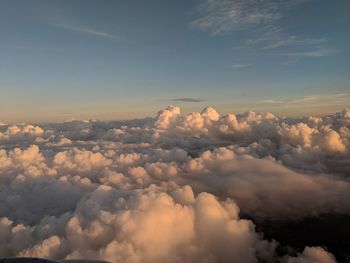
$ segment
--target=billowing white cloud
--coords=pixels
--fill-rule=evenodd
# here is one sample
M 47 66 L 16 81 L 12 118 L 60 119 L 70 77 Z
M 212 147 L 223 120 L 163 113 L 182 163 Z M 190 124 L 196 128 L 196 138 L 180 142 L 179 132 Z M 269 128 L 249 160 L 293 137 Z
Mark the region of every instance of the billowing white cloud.
M 196 262 L 200 261 L 209 262 L 256 262 L 260 260 L 269 262 L 276 257 L 275 252 L 276 242 L 263 240 L 261 236 L 254 229 L 254 225 L 251 221 L 239 218 L 239 210 L 236 204 L 230 199 L 222 202 L 218 201 L 216 197 L 208 193 L 202 193 L 195 197 L 190 187 L 179 188 L 170 195 L 154 185 L 143 190 L 128 192 L 121 191 L 107 186 L 100 186 L 85 198 L 81 199 L 74 212 L 64 214 L 59 217 L 45 217 L 37 225 L 32 226 L 16 223 L 6 217 L 1 218 L 0 223 L 1 236 L 0 245 L 2 255 L 11 253 L 21 256 L 56 258 L 85 258 L 96 259 L 100 258 L 114 262 Z M 316 262 L 315 259 L 324 259 L 324 262 L 332 262 L 332 255 L 320 248 L 308 248 L 297 258 L 287 258 L 292 262 Z
M 215 109 L 208 107 L 202 111 L 181 115 L 181 109 L 172 105 L 152 119 L 122 122 L 76 121 L 38 126 L 32 125 L 2 125 L 0 129 L 0 256 L 30 256 L 63 259 L 85 258 L 106 260 L 115 262 L 335 262 L 333 255 L 322 247 L 305 247 L 304 251 L 282 255 L 276 252 L 278 241 L 264 239 L 263 233 L 257 233 L 253 221 L 244 218 L 279 220 L 299 220 L 306 217 L 328 214 L 350 215 L 350 184 L 348 180 L 350 169 L 350 111 L 346 110 L 327 117 L 279 118 L 270 113 L 248 113 L 220 115 Z

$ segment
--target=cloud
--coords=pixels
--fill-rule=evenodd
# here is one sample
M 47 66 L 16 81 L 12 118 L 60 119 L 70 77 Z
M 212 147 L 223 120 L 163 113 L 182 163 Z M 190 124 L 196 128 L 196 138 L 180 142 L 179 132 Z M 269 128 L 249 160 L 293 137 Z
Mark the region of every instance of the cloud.
M 107 32 L 99 30 L 94 29 L 89 27 L 85 27 L 69 25 L 65 24 L 58 24 L 56 26 L 61 27 L 59 28 L 65 29 L 70 31 L 75 32 L 100 38 L 111 39 L 124 42 L 129 40 L 126 37 L 120 36 Z
M 213 35 L 217 35 L 224 34 L 236 31 L 244 30 L 259 24 L 268 24 L 281 18 L 280 7 L 282 6 L 275 2 L 270 1 L 264 5 L 260 5 L 254 1 L 241 1 L 219 0 L 212 1 L 208 0 L 202 2 L 197 8 L 197 15 L 199 16 L 190 23 L 191 28 L 209 32 Z
M 194 17 L 189 25 L 190 29 L 207 32 L 212 36 L 219 36 L 235 34 L 245 30 L 246 35 L 244 42 L 245 48 L 258 48 L 266 51 L 276 49 L 288 48 L 288 52 L 281 53 L 280 55 L 294 57 L 293 63 L 297 59 L 305 57 L 315 57 L 328 56 L 334 54 L 336 50 L 327 46 L 328 39 L 324 37 L 316 38 L 306 37 L 302 37 L 287 31 L 282 25 L 281 21 L 288 13 L 288 11 L 307 1 L 303 0 L 276 1 L 272 0 L 262 2 L 258 1 L 230 0 L 207 0 L 201 2 L 194 10 Z
M 264 30 L 263 29 L 263 33 L 256 37 L 247 40 L 246 43 L 249 45 L 261 45 L 261 48 L 266 50 L 270 49 L 274 49 L 284 47 L 300 47 L 298 48 L 306 47 L 310 47 L 316 49 L 325 48 L 326 42 L 327 44 L 328 39 L 324 38 L 303 38 L 296 35 L 286 33 L 281 27 L 276 24 L 273 25 L 271 25 Z
M 286 46 L 291 46 L 295 45 L 300 46 L 315 46 L 323 44 L 327 41 L 326 40 L 325 38 L 316 39 L 308 38 L 301 38 L 297 36 L 293 35 L 287 35 L 285 36 L 278 34 L 278 31 L 276 31 L 272 34 L 270 34 L 269 38 L 264 39 L 262 38 L 254 41 L 256 43 L 261 41 L 262 42 L 266 41 L 271 43 L 267 43 L 264 49 L 271 49 L 278 48 Z
M 336 51 L 335 49 L 325 48 L 319 48 L 314 50 L 308 51 L 298 52 L 290 53 L 286 53 L 286 55 L 299 58 L 308 57 L 322 57 L 331 55 L 335 53 L 336 53 Z
M 232 64 L 228 66 L 230 67 L 228 68 L 237 69 L 244 68 L 250 66 L 250 64 Z
M 286 105 L 295 105 L 309 103 L 313 103 L 315 104 L 325 102 L 332 103 L 336 103 L 345 101 L 350 99 L 350 94 L 348 93 L 336 93 L 338 94 L 317 95 L 310 95 L 296 98 L 292 99 L 285 99 L 281 100 L 269 99 L 259 101 L 259 103 L 265 104 Z
M 318 246 L 327 246 L 331 244 L 326 233 L 318 233 L 317 248 L 305 241 L 299 246 L 294 248 L 288 235 L 286 244 L 264 237 L 265 228 L 260 228 L 262 222 L 278 222 L 296 223 L 311 217 L 316 220 L 325 216 L 350 216 L 350 185 L 349 181 L 350 163 L 350 110 L 345 110 L 325 117 L 281 118 L 267 112 L 254 112 L 221 114 L 209 106 L 200 112 L 182 113 L 178 106 L 170 106 L 159 111 L 154 118 L 122 122 L 76 121 L 38 125 L 2 125 L 0 130 L 0 253 L 2 257 L 23 256 L 46 257 L 52 259 L 75 259 L 80 258 L 106 260 L 112 262 L 281 262 L 335 262 L 334 254 L 339 257 L 338 251 L 332 247 L 327 250 Z M 308 103 L 316 98 L 312 96 L 293 100 Z M 346 94 L 334 94 L 334 98 L 343 98 Z
M 323 249 L 319 247 L 306 247 L 303 252 L 299 257 L 292 257 L 287 260 L 287 263 L 294 263 L 311 262 L 330 263 L 336 262 L 335 257 Z
M 184 97 L 182 98 L 176 98 L 171 100 L 173 101 L 188 102 L 203 102 L 204 100 L 198 98 Z
M 257 262 L 257 260 L 271 262 L 275 256 L 276 242 L 264 240 L 255 230 L 252 221 L 239 218 L 239 208 L 232 200 L 220 201 L 210 193 L 201 193 L 195 196 L 190 187 L 177 188 L 174 192 L 168 193 L 154 186 L 138 191 L 122 191 L 106 186 L 100 186 L 80 202 L 76 210 L 59 218 L 47 217 L 34 227 L 17 223 L 7 218 L 1 218 L 0 227 L 2 231 L 2 248 L 11 250 L 21 256 L 55 258 L 64 257 L 68 259 L 77 258 L 103 259 L 112 262 L 175 262 L 197 262 L 203 260 L 210 262 L 230 262 L 234 260 L 241 262 Z M 292 262 L 310 262 L 315 259 L 324 259 L 324 262 L 335 262 L 332 255 L 321 248 L 308 247 L 299 257 L 285 257 Z M 116 204 L 109 201 L 117 200 Z

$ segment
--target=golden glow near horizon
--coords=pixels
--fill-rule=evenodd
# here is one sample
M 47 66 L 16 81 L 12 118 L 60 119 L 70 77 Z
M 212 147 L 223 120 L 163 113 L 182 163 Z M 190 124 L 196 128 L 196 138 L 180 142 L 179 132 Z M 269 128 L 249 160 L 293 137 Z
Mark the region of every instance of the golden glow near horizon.
M 0 112 L 0 120 L 5 123 L 36 122 L 44 123 L 65 121 L 70 119 L 85 120 L 91 119 L 104 120 L 128 120 L 138 118 L 153 117 L 161 108 L 165 108 L 168 105 L 180 105 L 184 112 L 199 111 L 208 106 L 212 106 L 223 113 L 233 112 L 238 113 L 242 113 L 248 110 L 270 112 L 279 116 L 299 117 L 308 115 L 321 116 L 334 113 L 350 107 L 350 93 L 338 93 L 340 94 L 317 95 L 312 95 L 290 99 L 260 100 L 253 102 L 248 100 L 244 102 L 215 101 L 211 104 L 206 100 L 201 100 L 195 103 L 184 101 L 174 101 L 168 100 L 156 101 L 152 104 L 151 100 L 146 103 L 133 106 L 119 102 L 99 105 L 95 103 L 87 103 L 86 105 L 78 107 L 73 105 L 63 105 L 63 107 L 49 107 L 46 105 L 39 105 L 35 108 L 28 105 L 22 105 L 26 110 L 10 107 L 8 108 L 3 106 Z

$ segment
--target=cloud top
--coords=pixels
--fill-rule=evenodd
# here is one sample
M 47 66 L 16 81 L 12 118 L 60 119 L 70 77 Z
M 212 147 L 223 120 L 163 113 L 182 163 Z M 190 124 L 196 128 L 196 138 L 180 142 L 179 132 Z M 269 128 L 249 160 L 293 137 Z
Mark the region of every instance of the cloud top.
M 312 216 L 321 216 L 326 214 L 350 215 L 350 185 L 348 179 L 350 168 L 350 111 L 346 110 L 326 117 L 279 118 L 270 113 L 262 112 L 230 113 L 223 116 L 213 108 L 207 107 L 201 111 L 183 115 L 178 106 L 168 106 L 151 119 L 121 122 L 75 121 L 42 125 L 1 125 L 0 130 L 0 200 L 0 256 L 44 257 L 54 259 L 76 259 L 80 258 L 124 262 L 335 262 L 334 256 L 324 248 L 310 246 L 282 254 L 275 252 L 281 246 L 277 240 L 268 240 L 254 228 L 257 221 L 267 219 L 276 222 L 280 220 L 300 220 Z

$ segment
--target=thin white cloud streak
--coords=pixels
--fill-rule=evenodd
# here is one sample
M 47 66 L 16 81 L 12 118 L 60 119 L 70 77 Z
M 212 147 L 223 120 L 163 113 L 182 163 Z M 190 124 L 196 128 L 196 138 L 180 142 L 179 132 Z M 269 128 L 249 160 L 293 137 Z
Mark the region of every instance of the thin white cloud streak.
M 290 53 L 286 53 L 287 56 L 298 57 L 296 58 L 314 57 L 323 57 L 332 55 L 336 53 L 337 51 L 336 49 L 326 48 L 319 48 L 317 49 L 308 51 L 296 52 Z
M 305 39 L 297 37 L 298 36 L 293 35 L 281 36 L 278 35 L 273 38 L 272 36 L 269 40 L 269 42 L 272 42 L 268 44 L 263 48 L 268 49 L 278 48 L 280 47 L 296 45 L 303 46 L 311 46 L 318 45 L 325 42 L 325 39 L 321 38 L 322 39 L 313 39 L 305 38 Z
M 302 38 L 298 36 L 285 33 L 279 26 L 273 25 L 264 33 L 260 36 L 256 38 L 247 40 L 247 44 L 252 45 L 261 45 L 261 49 L 274 49 L 284 47 L 306 47 L 319 48 L 323 46 L 321 45 L 326 45 L 328 39 L 324 38 Z
M 97 30 L 92 28 L 77 26 L 68 25 L 64 24 L 57 24 L 56 26 L 63 29 L 82 34 L 89 35 L 94 37 L 110 39 L 121 41 L 128 41 L 128 39 L 126 37 L 115 35 L 114 34 L 103 31 Z
M 238 69 L 245 68 L 251 66 L 250 64 L 233 64 L 229 65 L 229 68 L 234 69 Z
M 350 101 L 350 93 L 339 93 L 337 94 L 317 95 L 312 95 L 301 97 L 300 97 L 293 99 L 286 99 L 282 100 L 268 99 L 258 101 L 259 103 L 266 104 L 287 105 L 299 104 L 310 103 L 320 103 L 324 101 L 328 101 L 331 104 L 341 102 L 348 100 Z

